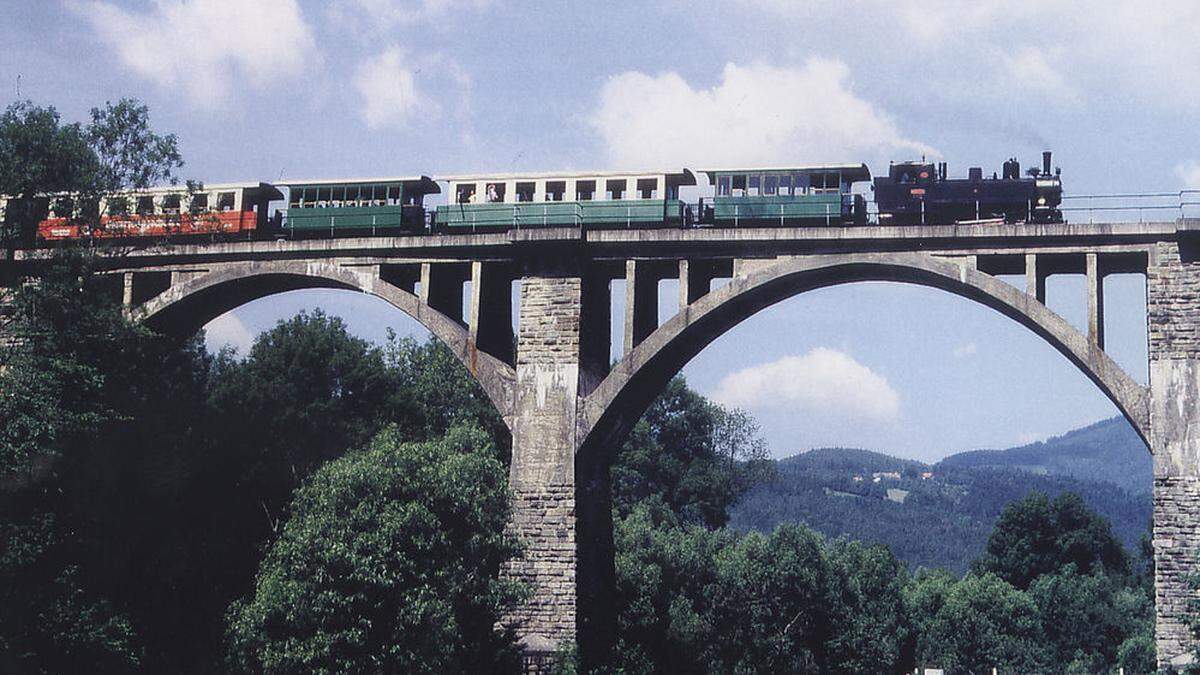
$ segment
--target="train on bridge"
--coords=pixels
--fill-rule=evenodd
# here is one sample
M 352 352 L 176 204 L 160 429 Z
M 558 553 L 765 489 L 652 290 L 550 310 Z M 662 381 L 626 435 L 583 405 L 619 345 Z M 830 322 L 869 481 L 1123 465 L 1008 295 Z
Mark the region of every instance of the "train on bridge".
M 858 226 L 872 223 L 910 226 L 958 223 L 1062 223 L 1060 171 L 1051 172 L 1051 155 L 1045 152 L 1042 165 L 1022 175 L 1016 159 L 1005 161 L 1001 175 L 984 176 L 981 168 L 971 168 L 966 178 L 948 178 L 946 163 L 916 162 L 891 163 L 887 175 L 873 179 L 866 164 L 663 171 L 488 174 L 434 178 L 419 176 L 342 180 L 299 180 L 156 188 L 85 201 L 72 195 L 54 195 L 31 200 L 0 199 L 0 215 L 38 223 L 24 240 L 30 247 L 88 239 L 134 240 L 155 239 L 254 239 L 471 233 L 562 226 L 591 229 L 650 228 Z M 442 194 L 446 203 L 426 204 L 428 196 Z M 698 186 L 697 173 L 705 176 L 709 188 Z M 684 188 L 693 188 L 694 200 L 685 199 Z

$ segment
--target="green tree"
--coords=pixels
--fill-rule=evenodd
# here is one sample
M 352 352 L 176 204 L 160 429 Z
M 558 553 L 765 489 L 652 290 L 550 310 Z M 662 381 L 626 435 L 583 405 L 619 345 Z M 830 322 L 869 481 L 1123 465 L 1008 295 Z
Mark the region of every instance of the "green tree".
M 918 576 L 914 587 L 909 592 L 908 603 L 916 624 L 922 628 L 917 644 L 917 664 L 941 667 L 949 673 L 971 673 L 988 672 L 994 667 L 1006 672 L 1042 672 L 1047 668 L 1048 656 L 1042 645 L 1038 608 L 1030 596 L 991 573 L 981 575 L 969 574 L 960 581 L 950 583 L 941 575 Z
M 708 593 L 710 604 L 705 616 L 709 625 L 720 627 L 709 636 L 705 655 L 710 667 L 721 672 L 818 673 L 826 666 L 825 649 L 831 631 L 829 597 L 834 574 L 824 552 L 824 542 L 820 535 L 800 526 L 784 524 L 767 536 L 752 531 L 718 553 L 715 560 L 715 580 Z
M 511 454 L 511 436 L 501 416 L 476 380 L 470 376 L 463 364 L 445 344 L 432 336 L 422 343 L 410 337 L 399 338 L 390 333 L 383 350 L 384 363 L 398 377 L 398 390 L 391 413 L 394 423 L 417 438 L 437 438 L 454 426 L 465 423 L 480 426 L 491 436 L 500 458 L 507 462 Z
M 708 668 L 703 656 L 713 627 L 706 621 L 708 590 L 715 580 L 715 555 L 735 538 L 731 532 L 709 530 L 701 526 L 680 523 L 678 516 L 659 500 L 649 499 L 636 505 L 628 515 L 614 520 L 614 537 L 616 552 L 616 586 L 618 614 L 618 645 L 614 651 L 617 670 L 630 674 L 707 672 Z
M 511 637 L 493 629 L 498 617 L 519 597 L 519 587 L 496 578 L 501 566 L 519 551 L 505 531 L 510 508 L 504 467 L 496 460 L 486 433 L 456 427 L 443 440 L 404 443 L 395 428 L 382 432 L 366 450 L 353 452 L 320 468 L 296 493 L 291 516 L 259 569 L 253 597 L 231 608 L 229 633 L 233 663 L 247 672 L 486 672 L 498 668 L 513 656 Z
M 1118 650 L 1127 638 L 1140 630 L 1144 618 L 1153 614 L 1153 605 L 1137 588 L 1127 588 L 1122 581 L 1102 574 L 1080 575 L 1071 564 L 1059 573 L 1039 576 L 1028 590 L 1040 612 L 1044 644 L 1053 651 L 1052 663 L 1065 665 L 1067 672 L 1099 672 L 1118 662 Z
M 148 108 L 136 100 L 123 99 L 91 110 L 91 121 L 85 126 L 78 123 L 64 124 L 55 108 L 37 106 L 28 100 L 11 104 L 0 118 L 0 193 L 11 198 L 0 227 L 0 244 L 9 249 L 33 244 L 37 223 L 46 213 L 49 194 L 71 192 L 80 204 L 97 203 L 101 197 L 130 189 L 138 189 L 176 180 L 175 171 L 183 165 L 175 135 L 157 135 L 150 125 Z M 100 225 L 98 210 L 82 209 L 77 215 L 94 227 Z
M 1038 576 L 1055 573 L 1071 563 L 1079 573 L 1086 574 L 1096 571 L 1126 576 L 1130 573 L 1129 560 L 1122 546 L 1112 533 L 1110 523 L 1090 510 L 1076 493 L 1063 493 L 1052 501 L 1043 493 L 1033 492 L 1023 499 L 1010 504 L 1004 509 L 989 538 L 984 553 L 972 567 L 977 571 L 993 573 L 1020 589 L 1026 589 Z
M 886 546 L 865 544 L 843 538 L 830 543 L 827 554 L 833 571 L 830 604 L 830 638 L 826 648 L 826 673 L 900 673 L 911 671 L 912 657 L 904 595 L 907 576 L 903 566 Z
M 627 513 L 640 501 L 656 496 L 688 522 L 718 527 L 727 523 L 729 507 L 756 482 L 769 474 L 766 446 L 759 436 L 757 424 L 745 412 L 724 410 L 688 387 L 683 377 L 676 377 L 643 415 L 618 453 L 612 468 L 614 505 L 619 513 Z
M 352 448 L 364 445 L 386 422 L 398 390 L 398 376 L 386 366 L 380 349 L 350 334 L 342 320 L 317 311 L 312 314 L 300 313 L 258 336 L 244 361 L 227 351 L 220 355 L 215 364 L 209 404 L 219 424 L 212 430 L 220 436 L 228 462 L 242 480 L 241 492 L 256 499 L 256 508 L 270 531 L 276 531 L 292 492 L 314 469 Z

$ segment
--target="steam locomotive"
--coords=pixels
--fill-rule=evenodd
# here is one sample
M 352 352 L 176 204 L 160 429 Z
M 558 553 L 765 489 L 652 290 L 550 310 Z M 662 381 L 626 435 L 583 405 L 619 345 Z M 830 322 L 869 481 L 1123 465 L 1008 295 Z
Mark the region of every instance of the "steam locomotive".
M 1051 172 L 1051 152 L 1045 151 L 1041 168 L 1033 167 L 1028 172 L 1028 177 L 1021 177 L 1020 164 L 1014 157 L 1004 162 L 1001 177 L 984 178 L 981 167 L 970 167 L 967 179 L 948 179 L 946 163 L 907 162 L 890 164 L 888 177 L 875 177 L 874 194 L 879 213 L 879 224 L 912 225 L 991 221 L 1045 223 L 1062 222 L 1062 191 L 1060 171 Z
M 912 226 L 971 222 L 1062 223 L 1060 171 L 1051 172 L 1051 154 L 1044 152 L 1042 168 L 1031 168 L 1023 178 L 1018 160 L 1005 161 L 1001 176 L 984 177 L 981 168 L 970 168 L 967 179 L 947 178 L 947 163 L 913 162 L 891 163 L 887 175 L 873 179 L 866 164 L 692 170 L 498 174 L 445 177 L 412 176 L 350 180 L 330 179 L 159 188 L 106 196 L 88 203 L 68 195 L 51 195 L 33 200 L 0 200 L 0 219 L 24 212 L 23 222 L 39 222 L 25 244 L 32 246 L 82 239 L 243 239 L 444 234 L 562 226 L 591 229 L 712 227 L 716 228 L 854 226 L 869 223 L 866 194 L 873 188 L 879 224 Z M 685 201 L 681 188 L 697 186 L 696 173 L 705 173 L 713 193 L 694 202 Z M 447 204 L 425 205 L 426 196 L 442 193 L 444 184 L 449 197 Z

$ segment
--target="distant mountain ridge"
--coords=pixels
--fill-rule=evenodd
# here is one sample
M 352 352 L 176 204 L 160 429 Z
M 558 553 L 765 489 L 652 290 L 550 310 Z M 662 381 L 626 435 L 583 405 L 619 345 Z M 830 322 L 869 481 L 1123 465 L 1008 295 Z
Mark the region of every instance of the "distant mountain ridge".
M 1124 420 L 1114 418 L 1041 442 L 1007 450 L 963 452 L 932 465 L 860 449 L 822 448 L 777 461 L 777 479 L 750 492 L 731 510 L 731 527 L 769 531 L 782 522 L 801 522 L 831 537 L 843 536 L 886 544 L 910 566 L 942 567 L 961 572 L 981 552 L 994 523 L 1004 506 L 1036 489 L 1053 496 L 1065 491 L 1078 492 L 1090 506 L 1112 523 L 1113 531 L 1133 554 L 1151 519 L 1151 473 L 1149 452 Z
M 937 466 L 965 468 L 970 467 L 1015 468 L 1038 474 L 1068 476 L 1085 481 L 1108 482 L 1121 488 L 1132 495 L 1150 495 L 1152 491 L 1152 458 L 1144 443 L 1124 418 L 1115 417 L 1043 441 L 1004 450 L 979 450 L 960 453 L 943 459 Z

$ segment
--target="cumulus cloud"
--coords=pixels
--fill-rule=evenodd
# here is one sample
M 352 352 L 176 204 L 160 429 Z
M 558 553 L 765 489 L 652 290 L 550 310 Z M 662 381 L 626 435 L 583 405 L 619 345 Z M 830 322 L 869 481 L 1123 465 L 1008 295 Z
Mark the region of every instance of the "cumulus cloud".
M 316 51 L 313 33 L 295 0 L 156 0 L 145 10 L 128 10 L 103 0 L 72 3 L 71 7 L 89 22 L 99 38 L 109 46 L 125 66 L 164 87 L 179 88 L 197 103 L 212 106 L 224 104 L 242 83 L 258 86 L 302 73 Z
M 806 163 L 856 161 L 865 156 L 881 156 L 898 151 L 935 155 L 934 149 L 903 136 L 889 116 L 852 92 L 849 67 L 835 59 L 811 58 L 801 67 L 726 64 L 719 83 L 709 89 L 694 87 L 674 71 L 652 76 L 641 72 L 627 72 L 611 77 L 602 87 L 598 109 L 587 120 L 605 143 L 611 165 L 626 167 L 655 167 L 691 164 L 700 161 L 721 165 L 768 164 L 802 161 Z
M 358 29 L 366 29 L 373 32 L 382 32 L 397 26 L 406 26 L 424 22 L 441 21 L 456 14 L 484 9 L 493 4 L 493 0 L 335 0 L 329 7 L 328 15 L 335 25 L 351 25 Z
M 1037 92 L 1049 98 L 1077 104 L 1082 101 L 1082 96 L 1046 55 L 1043 50 L 1032 46 L 1026 46 L 1013 53 L 1001 52 L 1000 57 L 1006 68 L 1012 86 Z
M 417 88 L 414 69 L 407 63 L 403 49 L 393 46 L 376 57 L 368 59 L 361 63 L 354 77 L 353 83 L 356 90 L 362 98 L 362 116 L 369 128 L 376 128 L 405 125 L 413 115 L 423 109 L 430 109 L 433 103 L 421 95 Z
M 1122 0 L 1098 0 L 1085 6 L 1063 0 L 897 0 L 887 3 L 847 0 L 837 12 L 801 12 L 793 0 L 737 0 L 755 10 L 766 11 L 786 26 L 822 33 L 896 36 L 887 46 L 901 45 L 919 62 L 922 81 L 937 83 L 928 89 L 941 96 L 1003 99 L 1016 95 L 1039 93 L 1044 95 L 1034 103 L 1075 103 L 1087 98 L 1124 103 L 1138 101 L 1166 106 L 1187 105 L 1195 108 L 1200 90 L 1200 41 L 1195 39 L 1195 26 L 1200 24 L 1200 4 L 1192 0 L 1161 0 L 1151 3 L 1135 3 Z M 1046 87 L 1061 78 L 1069 89 Z
M 1176 173 L 1184 185 L 1186 189 L 1200 189 L 1200 160 L 1189 160 L 1176 166 Z
M 960 359 L 975 355 L 978 350 L 977 345 L 973 342 L 971 342 L 960 346 L 954 349 L 953 352 L 954 357 Z
M 253 343 L 255 336 L 239 317 L 233 312 L 228 312 L 215 319 L 205 326 L 205 340 L 208 350 L 214 353 L 227 346 L 235 348 L 239 353 L 244 354 L 248 353 Z
M 747 368 L 728 375 L 719 383 L 714 399 L 724 405 L 754 410 L 782 409 L 824 414 L 834 413 L 841 416 L 877 422 L 893 421 L 899 416 L 900 397 L 885 379 L 844 352 L 822 347 L 814 349 L 802 356 L 788 356 L 776 361 Z

